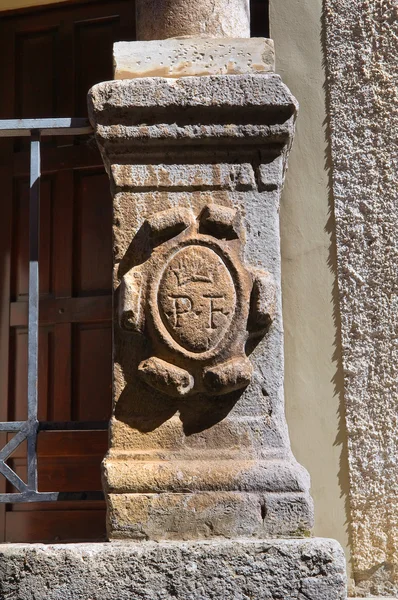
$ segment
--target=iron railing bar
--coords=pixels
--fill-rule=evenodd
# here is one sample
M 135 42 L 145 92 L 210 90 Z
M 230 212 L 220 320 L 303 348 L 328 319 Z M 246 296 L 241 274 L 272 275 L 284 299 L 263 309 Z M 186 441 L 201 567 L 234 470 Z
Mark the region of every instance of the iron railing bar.
M 21 492 L 25 492 L 30 491 L 28 487 L 12 469 L 4 462 L 0 462 L 0 473 L 17 489 Z
M 29 137 L 32 131 L 40 131 L 42 136 L 61 135 L 81 135 L 93 133 L 93 130 L 87 118 L 59 118 L 57 119 L 26 119 L 0 120 L 0 137 L 20 137 L 22 136 Z
M 4 493 L 0 494 L 0 503 L 14 503 L 37 502 L 42 502 L 57 501 L 59 493 L 41 493 L 32 492 L 27 489 L 27 491 L 23 493 Z
M 0 493 L 0 503 L 38 502 L 80 500 L 102 500 L 104 496 L 103 492 L 38 492 L 37 451 L 37 439 L 38 431 L 84 431 L 107 430 L 110 422 L 38 422 L 38 349 L 39 317 L 39 251 L 40 229 L 40 136 L 63 135 L 78 135 L 91 134 L 93 130 L 88 119 L 70 118 L 59 119 L 40 119 L 0 120 L 0 137 L 16 137 L 23 136 L 30 137 L 30 190 L 29 213 L 29 280 L 28 313 L 28 421 L 0 422 L 0 431 L 17 433 L 0 451 L 0 472 L 20 493 Z M 27 441 L 27 460 L 28 480 L 27 484 L 4 462 L 25 438 Z
M 36 424 L 38 413 L 38 357 L 39 313 L 39 253 L 40 231 L 40 179 L 41 175 L 40 156 L 40 131 L 32 131 L 30 146 L 30 192 L 29 215 L 29 284 L 28 307 L 28 421 Z M 37 427 L 28 436 L 27 468 L 28 472 L 28 488 L 37 492 L 37 455 L 36 451 Z
M 83 431 L 100 430 L 105 431 L 109 429 L 109 421 L 67 421 L 65 422 L 39 421 L 37 425 L 37 431 L 66 431 L 71 430 L 78 431 L 85 430 Z M 27 434 L 30 427 L 31 429 L 31 425 L 28 421 L 0 422 L 0 431 L 8 432 L 23 431 Z
M 38 431 L 67 431 L 71 430 L 76 431 L 105 431 L 109 429 L 109 421 L 93 422 L 54 422 L 40 421 L 38 427 Z
M 104 494 L 102 491 L 86 492 L 33 492 L 29 490 L 27 492 L 21 493 L 0 493 L 0 503 L 13 503 L 36 502 L 45 502 L 82 501 L 99 501 L 104 500 Z
M 20 431 L 4 446 L 0 452 L 0 461 L 5 461 L 14 451 L 26 438 L 27 436 L 25 432 Z
M 19 431 L 23 429 L 26 425 L 26 421 L 16 421 L 12 422 L 0 422 L 0 431 L 10 432 Z
M 27 475 L 28 487 L 29 489 L 37 492 L 38 488 L 38 477 L 37 454 L 37 427 L 34 432 L 30 433 L 27 438 Z
M 37 421 L 38 386 L 37 388 L 38 368 L 38 333 L 39 311 L 39 249 L 40 227 L 40 178 L 41 174 L 40 157 L 40 132 L 33 132 L 30 144 L 30 185 L 29 208 L 29 282 L 28 305 L 28 421 Z

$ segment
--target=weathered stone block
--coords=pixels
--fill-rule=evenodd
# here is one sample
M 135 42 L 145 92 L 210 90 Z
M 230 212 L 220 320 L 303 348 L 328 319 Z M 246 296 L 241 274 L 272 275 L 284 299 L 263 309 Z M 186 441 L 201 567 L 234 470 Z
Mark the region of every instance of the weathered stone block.
M 300 540 L 275 540 L 249 541 L 245 540 L 200 542 L 164 542 L 52 545 L 24 545 L 12 544 L 0 547 L 0 597 L 5 600 L 154 600 L 248 600 L 252 598 L 258 600 L 346 600 L 345 561 L 342 549 L 335 541 L 315 539 Z
M 139 42 L 119 42 L 114 45 L 114 76 L 116 80 L 140 77 L 161 77 L 176 78 L 190 76 L 260 73 L 273 72 L 275 67 L 274 45 L 272 39 L 254 38 L 243 39 L 239 38 L 214 39 L 190 38 L 188 39 L 170 39 L 161 41 Z

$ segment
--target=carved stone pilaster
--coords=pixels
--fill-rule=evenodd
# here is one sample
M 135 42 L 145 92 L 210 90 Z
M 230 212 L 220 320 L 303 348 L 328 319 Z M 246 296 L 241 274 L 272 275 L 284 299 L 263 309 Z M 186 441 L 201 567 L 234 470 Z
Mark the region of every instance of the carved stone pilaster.
M 284 412 L 283 391 L 283 340 L 280 280 L 279 204 L 287 158 L 293 136 L 297 103 L 276 74 L 191 77 L 175 80 L 152 78 L 106 82 L 93 87 L 89 95 L 90 116 L 110 179 L 114 201 L 115 313 L 114 340 L 114 413 L 111 425 L 110 449 L 104 463 L 104 482 L 108 505 L 108 530 L 110 539 L 188 539 L 283 536 L 299 536 L 311 528 L 313 519 L 308 474 L 295 460 L 291 452 Z

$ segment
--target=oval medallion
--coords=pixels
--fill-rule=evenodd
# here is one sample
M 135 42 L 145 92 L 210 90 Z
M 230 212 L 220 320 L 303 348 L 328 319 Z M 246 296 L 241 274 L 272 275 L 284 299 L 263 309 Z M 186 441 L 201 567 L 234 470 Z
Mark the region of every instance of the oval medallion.
M 161 280 L 158 293 L 158 303 L 161 316 L 169 333 L 176 342 L 188 351 L 198 353 L 205 352 L 213 349 L 225 335 L 231 323 L 234 314 L 236 302 L 236 295 L 234 283 L 230 273 L 222 259 L 212 249 L 198 245 L 193 245 L 184 248 L 176 253 L 166 267 Z

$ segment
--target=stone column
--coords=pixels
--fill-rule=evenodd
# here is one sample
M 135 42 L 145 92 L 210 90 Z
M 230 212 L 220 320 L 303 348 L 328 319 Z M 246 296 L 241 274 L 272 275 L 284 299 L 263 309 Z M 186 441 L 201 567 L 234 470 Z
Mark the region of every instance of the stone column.
M 136 0 L 137 14 L 137 40 L 157 40 L 182 36 L 224 38 L 250 38 L 250 13 L 249 0 Z
M 307 536 L 314 520 L 308 473 L 292 457 L 283 404 L 283 339 L 280 280 L 279 201 L 297 114 L 297 102 L 273 70 L 273 47 L 268 40 L 197 38 L 117 44 L 114 50 L 117 80 L 96 85 L 89 93 L 90 117 L 111 183 L 114 205 L 114 306 L 114 410 L 111 425 L 110 448 L 104 462 L 103 479 L 108 505 L 108 532 L 110 540 L 204 541 Z M 292 585 L 296 594 L 305 589 L 305 598 L 345 598 L 344 560 L 336 542 L 298 540 L 285 547 L 296 567 L 309 556 L 317 579 L 305 585 L 299 576 Z M 137 5 L 142 37 L 203 33 L 184 21 L 191 2 L 149 2 L 148 24 L 143 22 L 143 3 Z M 220 33 L 216 18 L 207 35 L 238 35 L 236 25 Z M 210 3 L 198 1 L 192 7 L 203 20 Z M 247 1 L 231 3 L 248 20 Z M 162 17 L 152 32 L 154 6 Z M 215 550 L 199 545 L 202 558 Z M 211 3 L 215 10 L 227 3 L 220 0 Z M 273 549 L 279 554 L 281 541 Z

